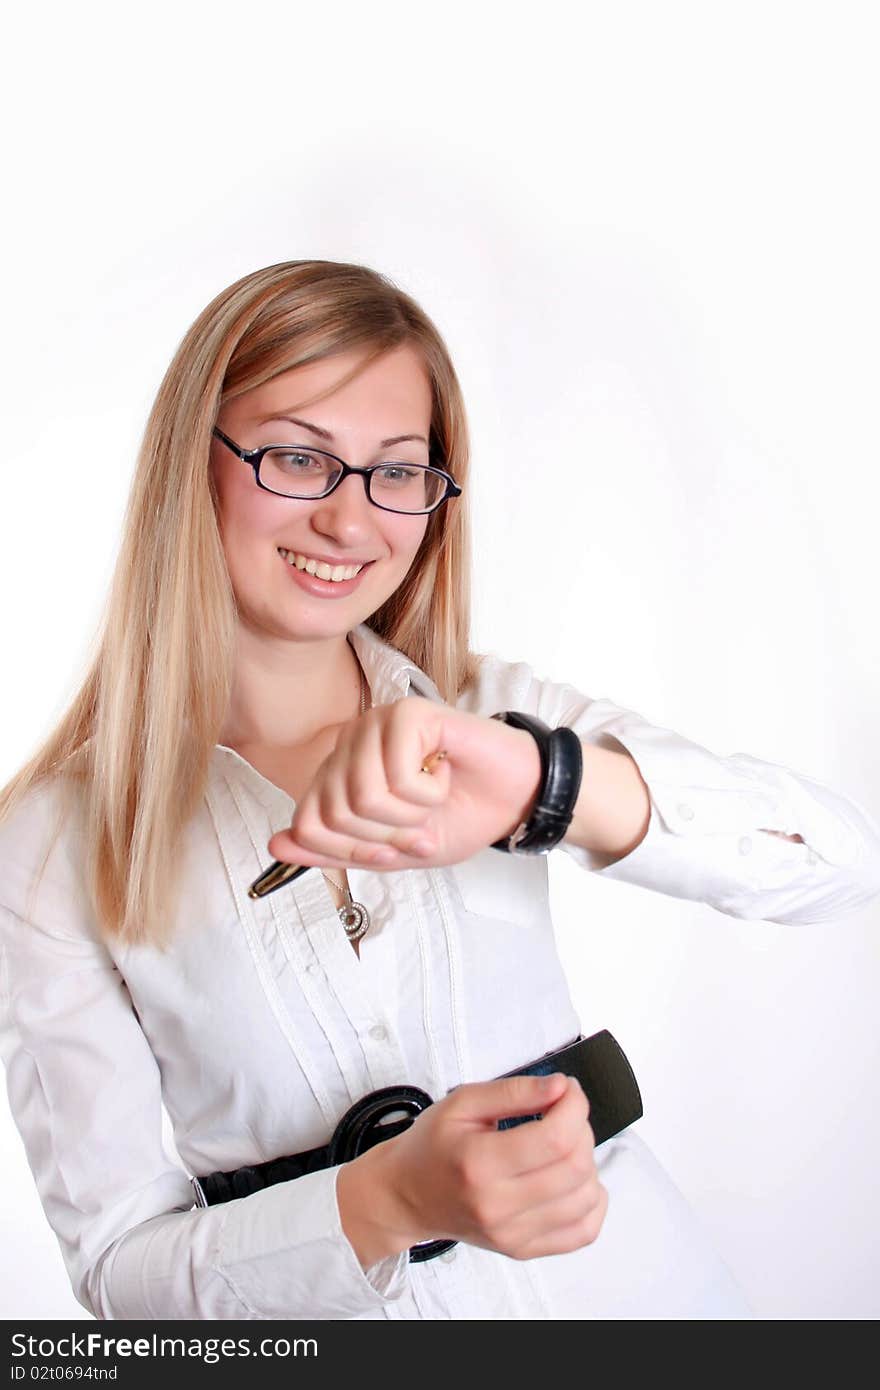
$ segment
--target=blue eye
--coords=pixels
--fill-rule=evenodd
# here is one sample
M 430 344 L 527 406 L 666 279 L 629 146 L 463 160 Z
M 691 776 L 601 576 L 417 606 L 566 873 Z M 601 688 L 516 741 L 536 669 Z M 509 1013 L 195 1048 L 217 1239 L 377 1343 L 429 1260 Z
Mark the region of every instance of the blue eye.
M 300 462 L 306 466 L 311 465 L 319 467 L 326 467 L 322 460 L 300 453 L 282 453 L 275 455 L 277 463 L 286 465 L 290 465 L 293 460 Z
M 422 470 L 416 469 L 406 469 L 399 466 L 386 466 L 380 470 L 382 481 L 395 482 L 400 483 L 417 477 Z M 398 478 L 391 478 L 391 474 L 397 474 Z

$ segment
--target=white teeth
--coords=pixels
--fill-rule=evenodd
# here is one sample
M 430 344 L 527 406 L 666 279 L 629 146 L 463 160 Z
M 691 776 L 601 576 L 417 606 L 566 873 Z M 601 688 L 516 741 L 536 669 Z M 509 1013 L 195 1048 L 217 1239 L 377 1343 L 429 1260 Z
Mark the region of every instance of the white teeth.
M 323 579 L 338 582 L 352 578 L 359 573 L 364 566 L 360 565 L 344 566 L 340 565 L 332 567 L 328 564 L 311 559 L 301 554 L 284 550 L 279 548 L 279 552 L 287 562 L 294 565 L 299 569 Z

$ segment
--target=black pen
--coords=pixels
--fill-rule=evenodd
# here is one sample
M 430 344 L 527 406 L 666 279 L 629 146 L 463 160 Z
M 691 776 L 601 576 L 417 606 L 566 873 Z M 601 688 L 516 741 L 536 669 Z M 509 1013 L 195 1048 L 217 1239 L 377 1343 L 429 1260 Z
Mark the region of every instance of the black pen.
M 285 884 L 292 881 L 307 871 L 310 865 L 300 866 L 275 860 L 250 886 L 248 890 L 248 896 L 253 899 L 258 899 L 268 895 Z

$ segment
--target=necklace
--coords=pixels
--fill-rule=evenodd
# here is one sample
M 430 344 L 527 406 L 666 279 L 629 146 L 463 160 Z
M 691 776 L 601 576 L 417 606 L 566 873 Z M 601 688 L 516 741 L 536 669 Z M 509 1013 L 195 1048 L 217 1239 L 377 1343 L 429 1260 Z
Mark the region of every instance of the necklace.
M 337 908 L 337 914 L 349 941 L 357 942 L 365 935 L 371 925 L 368 911 L 364 905 L 354 900 L 344 878 L 337 881 L 328 870 L 322 868 L 321 871 L 326 880 L 343 893 L 344 899 L 343 905 Z M 368 688 L 363 669 L 359 662 L 360 682 L 360 714 L 365 713 L 368 706 Z

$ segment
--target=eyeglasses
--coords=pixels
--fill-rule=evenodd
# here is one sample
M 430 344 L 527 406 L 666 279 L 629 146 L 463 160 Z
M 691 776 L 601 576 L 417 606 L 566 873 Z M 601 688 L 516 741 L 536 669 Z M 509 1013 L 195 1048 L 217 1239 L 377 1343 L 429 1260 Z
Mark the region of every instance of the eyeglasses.
M 450 498 L 461 495 L 462 490 L 447 471 L 432 466 L 398 463 L 377 464 L 366 468 L 354 468 L 341 459 L 324 451 L 296 444 L 263 446 L 252 450 L 244 450 L 215 426 L 212 433 L 243 461 L 253 468 L 256 485 L 277 495 L 304 500 L 313 500 L 328 496 L 349 473 L 361 475 L 369 502 L 386 511 L 411 514 L 425 514 L 435 510 Z

